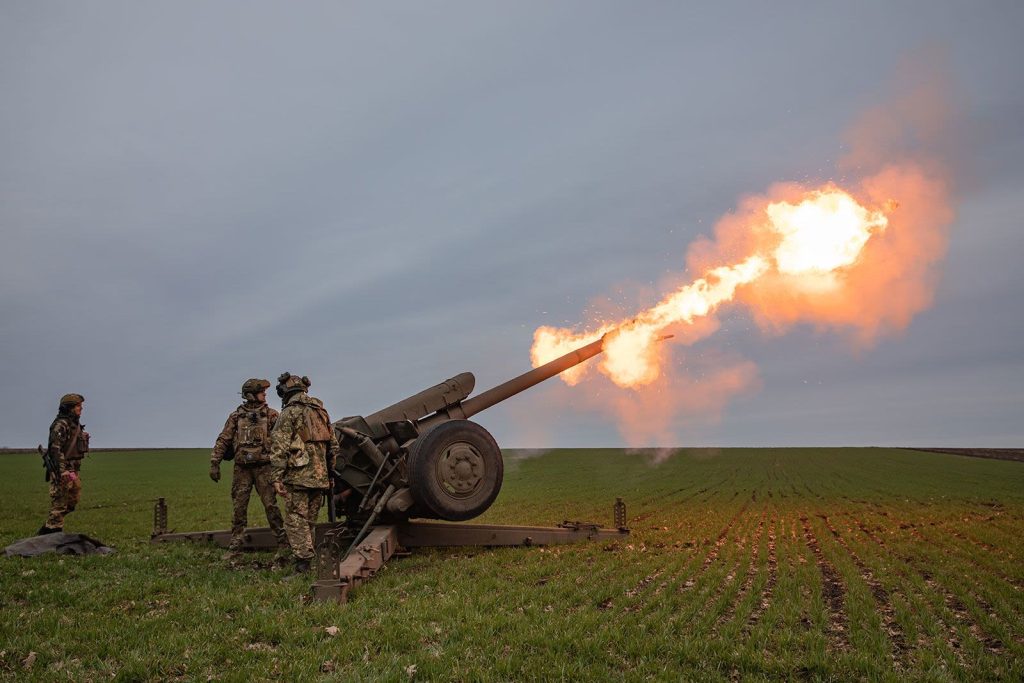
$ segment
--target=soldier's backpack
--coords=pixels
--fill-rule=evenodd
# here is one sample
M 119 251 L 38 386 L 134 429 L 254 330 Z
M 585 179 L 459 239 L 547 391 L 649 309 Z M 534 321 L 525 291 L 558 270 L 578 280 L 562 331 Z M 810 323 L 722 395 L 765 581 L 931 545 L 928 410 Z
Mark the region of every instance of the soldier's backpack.
M 238 464 L 251 465 L 265 464 L 270 462 L 269 449 L 269 411 L 265 406 L 254 410 L 244 409 L 239 411 L 236 423 L 236 428 L 232 454 Z
M 333 436 L 327 412 L 317 400 L 313 399 L 305 403 L 304 418 L 304 425 L 299 434 L 303 442 L 329 442 Z

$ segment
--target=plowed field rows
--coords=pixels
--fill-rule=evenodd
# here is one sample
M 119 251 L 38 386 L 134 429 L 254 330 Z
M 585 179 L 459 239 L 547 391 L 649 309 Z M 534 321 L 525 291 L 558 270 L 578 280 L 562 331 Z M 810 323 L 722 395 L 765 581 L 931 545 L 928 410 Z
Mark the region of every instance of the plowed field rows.
M 546 548 L 428 550 L 393 562 L 345 606 L 305 604 L 307 585 L 263 568 L 270 555 L 257 552 L 244 569 L 229 570 L 213 547 L 147 545 L 152 499 L 163 494 L 169 501 L 172 528 L 223 528 L 230 514 L 227 486 L 206 481 L 203 452 L 101 454 L 86 464 L 83 508 L 69 518 L 69 529 L 86 531 L 119 547 L 115 557 L 8 559 L 0 563 L 0 676 L 54 679 L 326 678 L 381 680 L 836 679 L 1023 680 L 1024 663 L 1024 463 L 892 449 L 679 450 L 658 463 L 654 454 L 604 450 L 558 450 L 536 455 L 507 451 L 505 486 L 495 505 L 479 522 L 550 525 L 569 518 L 610 524 L 615 497 L 626 500 L 632 535 L 619 541 Z M 25 456 L 0 457 L 0 539 L 4 544 L 36 530 L 47 502 L 35 461 Z M 249 520 L 263 522 L 255 503 Z

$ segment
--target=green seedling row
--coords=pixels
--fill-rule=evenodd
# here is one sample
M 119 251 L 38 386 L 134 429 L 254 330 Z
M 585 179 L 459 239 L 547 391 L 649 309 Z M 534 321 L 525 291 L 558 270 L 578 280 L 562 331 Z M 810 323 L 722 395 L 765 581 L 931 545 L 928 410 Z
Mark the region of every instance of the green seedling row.
M 250 553 L 240 568 L 228 565 L 218 548 L 201 544 L 149 544 L 154 500 L 163 496 L 169 505 L 169 526 L 179 531 L 226 528 L 230 515 L 229 483 L 208 480 L 205 450 L 94 452 L 85 462 L 81 508 L 68 517 L 67 531 L 87 533 L 117 548 L 114 556 L 0 558 L 0 678 L 38 681 L 299 680 L 389 681 L 712 680 L 1024 681 L 1024 464 L 897 449 L 684 449 L 654 452 L 607 449 L 558 449 L 538 453 L 506 451 L 506 482 L 494 506 L 475 522 L 549 526 L 567 519 L 611 524 L 615 497 L 625 499 L 632 534 L 624 539 L 555 547 L 426 549 L 392 561 L 344 605 L 309 602 L 309 580 L 270 569 L 271 552 Z M 0 544 L 32 535 L 44 519 L 48 499 L 38 458 L 27 454 L 0 455 Z M 266 524 L 254 496 L 249 523 Z

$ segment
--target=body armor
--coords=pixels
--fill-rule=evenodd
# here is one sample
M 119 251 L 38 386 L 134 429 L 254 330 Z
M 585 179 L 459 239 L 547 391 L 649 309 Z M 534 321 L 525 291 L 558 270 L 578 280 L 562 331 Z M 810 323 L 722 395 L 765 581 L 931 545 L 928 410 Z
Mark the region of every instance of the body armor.
M 80 424 L 76 418 L 70 418 L 66 416 L 58 416 L 51 425 L 51 439 L 48 444 L 48 449 L 54 457 L 55 462 L 64 462 L 64 469 L 79 471 L 81 461 L 89 451 L 89 435 L 84 429 L 84 425 Z M 60 434 L 64 435 L 63 439 L 56 444 L 52 439 L 54 434 Z
M 264 405 L 257 408 L 244 407 L 239 408 L 234 439 L 234 451 L 236 464 L 245 465 L 260 465 L 269 463 L 269 437 L 270 429 L 269 422 L 268 407 Z

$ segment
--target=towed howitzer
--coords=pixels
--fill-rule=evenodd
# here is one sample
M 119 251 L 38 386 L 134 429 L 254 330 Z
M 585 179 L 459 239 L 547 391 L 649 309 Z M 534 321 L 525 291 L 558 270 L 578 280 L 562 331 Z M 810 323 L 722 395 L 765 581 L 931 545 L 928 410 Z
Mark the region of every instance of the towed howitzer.
M 604 337 L 470 398 L 476 382 L 473 373 L 465 372 L 369 415 L 343 418 L 332 424 L 343 450 L 332 473 L 338 511 L 346 514 L 346 525 L 362 525 L 360 536 L 377 520 L 387 523 L 402 522 L 414 517 L 458 521 L 475 518 L 488 509 L 500 492 L 503 476 L 502 453 L 491 434 L 471 417 L 599 354 L 603 349 Z
M 350 589 L 372 578 L 399 549 L 445 546 L 512 546 L 560 544 L 628 536 L 624 501 L 617 497 L 614 507 L 615 529 L 605 529 L 592 522 L 565 521 L 554 527 L 438 523 L 424 520 L 466 521 L 485 512 L 497 497 L 503 480 L 502 454 L 490 432 L 468 418 L 599 354 L 604 347 L 604 337 L 470 398 L 476 379 L 467 371 L 372 414 L 342 418 L 332 425 L 343 451 L 331 471 L 331 492 L 328 499 L 330 522 L 315 525 L 316 579 L 311 588 L 313 599 L 346 602 Z M 167 529 L 168 515 L 165 498 L 159 498 L 155 504 L 152 543 L 180 540 L 212 541 L 226 548 L 233 534 L 227 530 L 176 533 Z M 278 541 L 269 527 L 245 530 L 246 549 L 273 549 Z M 334 519 L 335 508 L 346 517 L 341 524 Z

